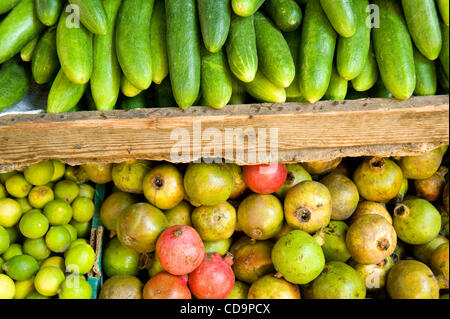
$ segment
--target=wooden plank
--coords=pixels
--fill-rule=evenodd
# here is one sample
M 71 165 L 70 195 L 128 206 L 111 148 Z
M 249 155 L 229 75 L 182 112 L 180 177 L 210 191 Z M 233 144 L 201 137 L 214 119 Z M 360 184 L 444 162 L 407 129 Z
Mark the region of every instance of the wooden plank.
M 251 164 L 270 161 L 262 152 L 273 150 L 272 155 L 281 162 L 301 162 L 317 160 L 327 160 L 338 157 L 379 155 L 384 156 L 396 156 L 414 155 L 449 143 L 449 95 L 414 97 L 408 100 L 380 99 L 366 99 L 346 101 L 321 101 L 314 104 L 302 103 L 234 105 L 219 110 L 203 107 L 192 107 L 186 110 L 175 108 L 142 109 L 125 111 L 117 110 L 106 112 L 95 111 L 59 114 L 11 115 L 0 117 L 0 172 L 23 168 L 33 163 L 48 159 L 58 159 L 71 165 L 93 162 L 118 162 L 135 159 L 165 160 L 175 162 L 187 162 L 203 157 L 222 157 L 240 164 Z M 180 147 L 189 155 L 179 159 L 173 152 Z M 245 143 L 230 139 L 234 135 L 244 138 Z M 253 141 L 252 136 L 257 142 L 248 144 L 247 140 Z M 246 132 L 250 134 L 250 138 L 245 137 Z M 208 150 L 216 151 L 210 154 Z

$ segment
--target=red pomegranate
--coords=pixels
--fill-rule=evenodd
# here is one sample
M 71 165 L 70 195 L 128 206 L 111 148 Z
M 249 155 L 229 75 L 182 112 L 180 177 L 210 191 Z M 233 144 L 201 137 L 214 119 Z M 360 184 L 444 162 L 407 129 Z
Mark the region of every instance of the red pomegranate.
M 200 265 L 203 260 L 205 253 L 204 245 L 197 231 L 192 227 L 185 225 L 175 225 L 164 230 L 158 239 L 156 245 L 156 253 L 162 267 L 169 273 L 173 275 L 184 275 L 190 273 Z
M 235 281 L 235 276 L 231 267 L 233 261 L 233 257 L 229 252 L 224 257 L 218 253 L 207 253 L 201 265 L 192 272 L 189 276 L 188 284 L 192 293 L 199 299 L 223 299 L 227 297 L 233 289 Z
M 251 165 L 243 167 L 243 175 L 245 182 L 250 189 L 254 192 L 260 194 L 270 194 L 278 190 L 284 183 L 286 179 L 287 175 L 287 168 L 285 164 L 261 164 L 259 165 Z
M 187 275 L 180 276 L 176 276 L 163 271 L 159 273 L 153 277 L 144 285 L 143 292 L 143 299 L 191 299 L 191 293 L 187 285 L 187 281 L 188 279 Z

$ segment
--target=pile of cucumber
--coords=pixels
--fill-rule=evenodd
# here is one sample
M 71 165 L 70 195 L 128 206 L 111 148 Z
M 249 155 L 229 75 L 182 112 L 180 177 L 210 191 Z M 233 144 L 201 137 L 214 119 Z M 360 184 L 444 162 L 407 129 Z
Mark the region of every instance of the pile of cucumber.
M 204 105 L 219 109 L 228 104 L 240 104 L 256 101 L 278 103 L 293 101 L 341 100 L 368 97 L 391 97 L 406 99 L 413 95 L 431 95 L 449 92 L 449 0 L 162 0 L 0 0 L 0 111 L 21 101 L 32 81 L 49 87 L 47 113 L 56 113 L 79 110 L 81 106 L 99 110 L 123 108 L 179 106 L 184 109 L 194 105 Z

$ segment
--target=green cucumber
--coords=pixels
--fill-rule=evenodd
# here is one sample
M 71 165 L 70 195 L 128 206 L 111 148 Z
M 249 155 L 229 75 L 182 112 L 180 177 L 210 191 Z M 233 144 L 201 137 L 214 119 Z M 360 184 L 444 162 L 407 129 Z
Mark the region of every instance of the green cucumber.
M 258 56 L 256 42 L 256 38 L 253 15 L 249 17 L 241 17 L 233 15 L 231 22 L 230 30 L 227 42 L 226 43 L 226 50 L 230 69 L 235 76 L 240 80 L 244 82 L 251 82 L 255 77 L 258 67 Z
M 108 29 L 106 35 L 95 35 L 93 45 L 93 71 L 90 82 L 92 95 L 98 110 L 113 110 L 119 96 L 121 76 L 121 70 L 116 55 L 114 35 L 116 17 L 122 0 L 104 0 L 103 4 L 108 20 Z
M 360 92 L 353 89 L 352 85 L 349 85 L 348 90 L 346 97 L 346 100 L 351 100 L 364 99 L 369 97 L 368 95 L 368 91 Z
M 362 71 L 356 78 L 352 79 L 352 85 L 354 90 L 362 92 L 363 91 L 367 91 L 374 86 L 378 78 L 378 71 L 377 62 L 374 55 L 372 47 L 370 48 L 366 62 Z
M 118 103 L 120 108 L 125 110 L 142 108 L 146 108 L 147 106 L 147 101 L 145 92 L 140 92 L 139 94 L 133 97 L 121 96 L 119 99 L 119 103 Z
M 160 0 L 155 2 L 152 16 L 151 20 L 150 35 L 150 44 L 152 59 L 152 81 L 157 84 L 160 84 L 169 73 L 168 67 L 168 63 L 166 41 L 166 28 L 165 5 L 164 0 Z
M 21 0 L 2 0 L 0 3 L 0 15 L 6 13 L 16 6 L 19 2 Z
M 253 15 L 261 6 L 263 4 L 265 0 L 231 0 L 233 10 L 235 14 L 243 17 L 247 17 Z
M 63 0 L 36 0 L 36 12 L 39 19 L 44 25 L 48 26 L 52 26 L 56 24 L 60 15 L 63 5 Z
M 138 89 L 144 90 L 151 86 L 152 78 L 152 68 L 150 40 L 150 26 L 152 13 L 154 4 L 154 0 L 123 0 L 117 17 L 116 28 L 116 47 L 117 57 L 122 70 L 127 79 Z
M 166 0 L 167 44 L 170 77 L 173 94 L 178 106 L 184 109 L 194 104 L 199 95 L 200 89 L 201 58 L 200 57 L 200 38 L 197 20 L 196 5 L 195 0 L 186 0 L 182 1 L 176 0 Z
M 254 14 L 256 39 L 257 49 L 259 61 L 258 63 L 261 70 L 269 80 L 276 85 L 284 88 L 288 87 L 294 79 L 296 71 L 295 66 L 288 44 L 280 31 L 274 26 L 272 22 L 261 13 L 259 12 Z
M 217 52 L 221 49 L 225 42 L 229 33 L 231 14 L 230 0 L 197 0 L 198 6 L 198 12 L 203 42 L 207 50 L 213 53 Z
M 430 60 L 435 60 L 439 55 L 442 45 L 442 38 L 439 20 L 434 0 L 402 0 L 403 11 L 407 24 L 409 32 L 417 49 L 427 58 Z
M 77 5 L 79 8 L 79 17 L 82 24 L 91 32 L 95 34 L 106 34 L 108 29 L 108 21 L 106 13 L 101 0 L 69 0 L 70 5 Z
M 47 113 L 61 113 L 66 112 L 75 107 L 82 97 L 88 85 L 86 84 L 76 84 L 69 80 L 62 68 L 61 68 L 58 73 L 52 85 L 48 96 L 47 109 Z
M 21 59 L 25 62 L 30 62 L 32 58 L 33 53 L 39 40 L 39 36 L 37 36 L 34 38 L 23 47 L 20 52 Z
M 414 91 L 414 95 L 418 96 L 422 96 L 435 95 L 437 90 L 437 79 L 435 63 L 427 58 L 418 51 L 418 49 L 414 48 L 414 56 L 416 79 L 416 86 Z
M 296 30 L 300 26 L 302 18 L 302 11 L 299 5 L 293 0 L 266 0 L 263 6 L 264 10 L 271 19 L 281 31 L 286 32 L 290 32 Z
M 16 104 L 23 99 L 28 90 L 30 82 L 30 78 L 28 73 L 24 65 L 17 58 L 13 58 L 0 66 L 0 112 L 4 109 Z
M 37 36 L 44 29 L 44 25 L 39 20 L 35 12 L 35 0 L 22 0 L 18 5 L 14 7 L 0 23 L 0 64 L 10 59 L 15 55 L 28 43 Z
M 416 82 L 412 42 L 403 15 L 402 9 L 400 3 L 395 0 L 374 0 L 374 4 L 378 6 L 379 10 L 379 28 L 372 29 L 374 49 L 380 74 L 387 89 L 392 93 L 395 98 L 402 99 L 407 99 L 412 95 L 415 88 Z
M 443 24 L 441 24 L 442 36 L 443 40 L 442 43 L 443 43 L 441 51 L 439 57 L 439 59 L 442 65 L 444 71 L 448 79 L 449 77 L 449 27 Z
M 369 5 L 369 1 L 367 0 L 352 1 L 352 8 L 355 16 L 356 30 L 355 34 L 351 37 L 347 38 L 339 36 L 337 44 L 336 67 L 339 74 L 344 78 L 348 80 L 351 80 L 355 78 L 362 72 L 368 55 L 370 42 L 371 29 L 368 27 L 366 22 L 370 14 L 365 10 Z
M 208 106 L 219 109 L 226 105 L 230 100 L 232 93 L 232 83 L 231 74 L 228 68 L 226 57 L 222 50 L 214 53 L 209 52 L 206 48 L 202 48 L 201 53 L 201 89 L 202 95 Z
M 320 5 L 319 1 L 308 1 L 307 4 L 302 28 L 299 52 L 299 86 L 304 98 L 313 103 L 321 99 L 325 94 L 328 88 L 330 82 L 336 43 L 337 35 L 327 18 Z
M 158 107 L 174 107 L 176 106 L 176 102 L 173 96 L 173 94 L 171 86 L 171 82 L 169 77 L 166 77 L 161 83 L 160 85 L 155 85 L 153 88 L 153 93 L 155 93 L 151 95 L 153 98 L 153 106 Z
M 341 77 L 334 66 L 333 65 L 332 73 L 329 86 L 326 93 L 324 97 L 325 100 L 344 100 L 346 96 L 348 88 L 348 80 L 345 79 Z
M 356 30 L 356 18 L 353 10 L 351 1 L 345 0 L 320 0 L 320 3 L 324 11 L 333 27 L 339 35 L 346 38 L 351 37 L 355 34 Z M 359 0 L 353 0 L 354 2 Z
M 373 87 L 369 90 L 369 93 L 370 97 L 375 98 L 392 98 L 393 96 L 386 88 L 381 78 L 382 77 L 378 77 L 377 81 Z
M 263 102 L 276 103 L 284 103 L 286 100 L 286 96 L 285 89 L 277 86 L 270 81 L 259 69 L 254 80 L 248 83 L 243 82 L 243 85 L 247 92 L 253 97 Z
M 438 7 L 442 20 L 446 26 L 449 26 L 449 0 L 437 0 Z
M 298 57 L 300 41 L 300 36 L 295 32 L 289 32 L 284 34 L 284 36 L 288 45 L 294 62 L 296 70 L 298 70 Z M 298 71 L 296 73 L 294 79 L 289 87 L 285 88 L 287 98 L 297 97 L 301 97 L 301 93 L 299 87 Z
M 248 97 L 247 93 L 245 89 L 241 83 L 236 77 L 232 76 L 231 75 L 232 85 L 232 94 L 230 99 L 228 103 L 229 105 L 238 104 L 246 104 Z
M 135 87 L 128 81 L 126 77 L 122 75 L 121 80 L 121 84 L 120 86 L 122 94 L 128 97 L 134 97 L 143 91 Z
M 54 77 L 60 68 L 60 64 L 58 58 L 56 44 L 56 28 L 51 28 L 44 33 L 36 47 L 32 62 L 32 72 L 34 79 L 37 84 L 42 84 L 50 82 Z

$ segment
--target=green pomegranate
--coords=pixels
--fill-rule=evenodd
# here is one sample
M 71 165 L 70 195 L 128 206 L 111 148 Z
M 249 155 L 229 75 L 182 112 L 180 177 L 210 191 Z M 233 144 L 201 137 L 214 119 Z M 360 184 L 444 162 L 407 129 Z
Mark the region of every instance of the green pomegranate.
M 405 259 L 406 255 L 406 246 L 401 240 L 397 238 L 397 244 L 394 252 L 389 256 L 392 257 L 392 261 L 396 264 L 401 260 Z
M 295 229 L 295 228 L 291 226 L 284 222 L 282 227 L 280 231 L 275 235 L 275 239 L 277 240 L 279 239 L 291 231 Z
M 402 171 L 396 163 L 386 158 L 376 157 L 372 157 L 364 160 L 354 172 L 353 179 L 358 189 L 360 195 L 366 200 L 378 202 L 386 202 L 396 197 L 400 190 L 403 182 L 403 176 Z
M 225 255 L 229 250 L 231 246 L 232 242 L 232 238 L 227 238 L 227 239 L 215 241 L 203 241 L 204 246 L 205 250 L 206 253 L 211 252 L 216 252 L 222 255 Z
M 406 178 L 411 179 L 425 179 L 431 177 L 439 168 L 441 164 L 443 156 L 442 150 L 441 148 L 437 148 L 429 152 L 419 155 L 415 156 L 411 156 L 401 157 L 398 162 Z
M 313 233 L 328 225 L 331 217 L 332 209 L 332 200 L 331 195 L 327 187 L 320 183 L 315 181 L 303 181 L 298 184 L 289 190 L 284 201 L 284 211 L 286 222 L 291 226 L 309 233 Z
M 232 267 L 236 277 L 239 280 L 250 284 L 254 282 L 262 276 L 274 271 L 273 264 L 271 258 L 271 254 L 274 243 L 271 240 L 257 241 L 246 236 L 244 236 L 233 244 L 230 251 L 234 258 Z
M 300 230 L 294 230 L 281 238 L 276 242 L 272 250 L 272 261 L 275 269 L 288 281 L 295 284 L 307 284 L 319 276 L 325 265 L 325 257 L 320 246 L 310 234 Z
M 401 204 L 399 204 L 395 207 L 394 212 L 393 225 L 398 236 L 402 241 L 408 244 L 417 245 L 425 244 L 433 239 L 439 234 L 441 227 L 441 217 L 437 209 L 429 202 L 423 199 L 415 198 L 417 199 L 410 199 L 406 200 Z
M 446 183 L 445 176 L 448 172 L 448 168 L 441 166 L 436 173 L 435 173 L 430 177 L 426 179 L 418 180 L 414 180 L 414 184 L 416 191 L 417 197 L 425 199 L 433 202 L 440 199 L 441 195 Z
M 191 214 L 193 210 L 193 206 L 187 202 L 183 200 L 179 204 L 172 208 L 165 211 L 164 212 L 168 220 L 168 227 L 178 225 L 186 225 L 191 226 L 192 224 L 191 218 Z
M 396 202 L 394 203 L 402 202 L 408 191 L 409 187 L 409 183 L 408 179 L 404 176 L 403 177 L 402 185 L 398 193 L 394 199 L 392 201 Z
M 130 193 L 143 194 L 143 182 L 144 178 L 148 171 L 150 167 L 150 163 L 145 160 L 132 160 L 122 163 L 113 165 L 112 174 L 112 178 L 115 186 L 119 188 L 121 191 Z
M 374 202 L 368 201 L 363 201 L 358 204 L 356 211 L 354 212 L 349 220 L 349 223 L 353 223 L 355 220 L 361 216 L 365 215 L 374 214 L 379 215 L 385 218 L 391 225 L 392 223 L 392 218 L 388 211 L 387 210 L 385 204 L 381 203 Z
M 112 170 L 113 164 L 97 163 L 90 163 L 82 165 L 81 165 L 88 177 L 91 181 L 97 184 L 104 184 L 112 181 Z
M 438 283 L 431 270 L 424 264 L 415 260 L 402 260 L 389 271 L 386 285 L 389 296 L 393 299 L 439 299 L 439 288 Z
M 248 236 L 257 240 L 265 240 L 274 237 L 281 229 L 283 225 L 283 208 L 278 198 L 273 195 L 255 194 L 251 194 L 244 199 L 240 204 L 238 210 L 238 223 L 241 230 Z
M 323 239 L 322 249 L 324 253 L 327 262 L 336 261 L 340 261 L 345 262 L 351 257 L 350 253 L 347 248 L 346 243 L 346 237 L 347 231 L 349 227 L 345 222 L 341 221 L 330 221 L 329 225 L 323 229 L 320 233 Z
M 444 188 L 443 192 L 442 199 L 444 206 L 445 209 L 448 214 L 449 212 L 449 183 L 447 182 L 446 186 Z
M 117 237 L 115 237 L 109 241 L 104 250 L 102 260 L 103 269 L 108 277 L 119 275 L 129 275 L 134 276 L 138 274 L 139 270 L 139 264 L 140 254 L 126 247 L 121 244 Z
M 330 192 L 332 201 L 332 207 L 331 220 L 345 220 L 349 218 L 353 213 L 356 209 L 359 201 L 359 195 L 358 190 L 356 186 L 351 179 L 341 174 L 335 173 L 331 173 L 322 178 L 320 182 L 327 187 Z
M 441 245 L 449 242 L 447 238 L 441 235 L 438 235 L 437 237 L 426 243 L 421 245 L 415 245 L 411 248 L 413 248 L 413 252 L 415 259 L 424 263 L 428 265 L 430 265 L 430 260 L 431 256 L 436 249 Z
M 301 299 L 299 287 L 273 274 L 268 274 L 255 281 L 250 287 L 248 293 L 248 299 Z
M 154 254 L 144 256 L 152 257 L 150 259 L 145 262 L 145 268 L 147 268 L 148 274 L 150 278 L 153 277 L 160 272 L 165 271 L 160 262 L 155 252 Z M 148 262 L 148 266 L 147 264 Z
M 45 185 L 50 182 L 54 174 L 54 166 L 51 160 L 47 161 L 41 162 L 40 163 L 34 164 L 24 170 L 24 176 L 27 181 L 31 184 L 37 186 Z
M 119 191 L 111 194 L 103 201 L 100 211 L 100 218 L 103 225 L 110 231 L 115 233 L 117 226 L 117 220 L 121 212 L 125 209 L 131 205 L 136 203 L 137 201 L 134 195 L 127 193 Z
M 437 249 L 435 249 L 430 258 L 430 266 L 432 270 L 436 276 L 440 287 L 440 289 L 449 289 L 449 242 L 441 244 Z
M 211 241 L 223 240 L 231 237 L 235 231 L 236 221 L 236 211 L 234 207 L 226 201 L 219 204 L 211 206 L 201 206 L 194 209 L 191 216 L 193 225 L 199 234 L 202 240 Z
M 233 163 L 228 163 L 225 165 L 227 165 L 231 173 L 233 182 L 233 185 L 231 193 L 229 197 L 229 199 L 236 199 L 240 197 L 247 189 L 247 186 L 243 177 L 242 167 Z
M 235 283 L 231 292 L 226 298 L 227 299 L 247 299 L 249 289 L 249 285 L 246 284 L 240 281 L 235 281 Z
M 311 175 L 307 172 L 301 164 L 296 163 L 294 164 L 286 164 L 287 171 L 287 175 L 286 179 L 284 183 L 275 193 L 282 201 L 290 189 L 299 183 L 303 181 L 307 180 L 311 181 L 312 179 Z
M 320 161 L 308 162 L 302 163 L 303 166 L 309 174 L 318 175 L 325 174 L 330 172 L 334 169 L 341 163 L 342 159 L 343 158 L 337 158 L 332 160 L 326 161 Z
M 105 281 L 102 287 L 99 295 L 99 299 L 142 299 L 142 291 L 144 284 L 135 276 L 122 275 L 112 277 Z
M 395 264 L 391 256 L 389 256 L 381 262 L 377 264 L 362 264 L 358 263 L 352 260 L 348 263 L 352 267 L 358 272 L 364 283 L 367 291 L 377 291 L 385 287 L 386 283 L 387 275 L 391 269 Z

